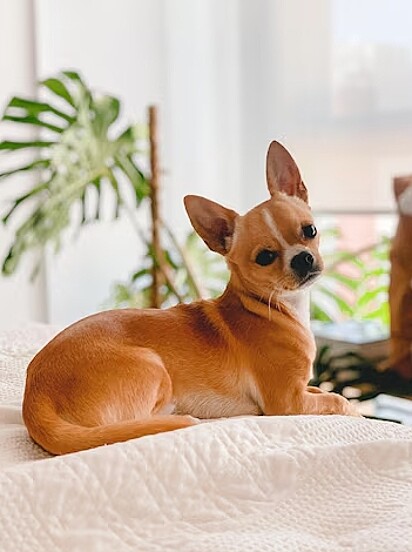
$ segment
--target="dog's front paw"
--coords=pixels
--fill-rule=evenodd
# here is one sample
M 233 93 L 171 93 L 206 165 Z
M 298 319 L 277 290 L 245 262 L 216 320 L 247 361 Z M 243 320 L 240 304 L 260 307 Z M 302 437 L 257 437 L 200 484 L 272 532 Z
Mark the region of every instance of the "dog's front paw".
M 362 417 L 358 411 L 355 404 L 352 403 L 342 396 L 334 393 L 329 393 L 329 396 L 332 398 L 333 410 L 330 414 L 338 414 L 347 416 Z
M 194 417 L 190 415 L 184 415 L 183 418 L 189 422 L 190 422 L 191 425 L 196 425 L 202 423 L 202 422 L 203 421 L 198 418 Z

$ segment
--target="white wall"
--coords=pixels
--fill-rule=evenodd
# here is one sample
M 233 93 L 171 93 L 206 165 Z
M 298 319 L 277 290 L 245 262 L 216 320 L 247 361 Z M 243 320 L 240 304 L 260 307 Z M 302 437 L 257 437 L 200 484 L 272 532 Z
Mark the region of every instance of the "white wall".
M 33 13 L 31 0 L 0 0 L 0 106 L 4 105 L 13 93 L 23 95 L 33 96 L 35 88 L 34 40 Z M 10 278 L 4 278 L 0 276 L 0 328 L 16 326 L 29 319 L 41 321 L 46 319 L 45 281 L 43 272 L 34 284 L 30 283 L 28 276 L 33 268 L 31 260 L 26 259 L 17 275 Z M 0 181 L 0 212 L 4 212 L 10 197 L 14 196 L 17 189 L 21 189 L 30 184 L 30 179 L 25 176 L 14 177 L 7 185 Z M 13 230 L 0 225 L 0 257 L 2 258 L 10 245 L 13 234 Z M 2 124 L 0 128 L 0 140 L 8 138 L 22 139 L 28 135 Z M 0 172 L 12 167 L 0 154 Z M 26 155 L 20 155 L 16 158 L 16 167 Z
M 90 85 L 97 90 L 105 91 L 120 98 L 123 106 L 122 122 L 145 121 L 146 109 L 149 103 L 163 104 L 164 98 L 163 35 L 163 14 L 160 0 L 123 0 L 116 2 L 109 0 L 73 0 L 69 1 L 37 0 L 35 4 L 38 42 L 37 55 L 38 74 L 40 79 L 67 68 L 78 69 Z M 66 324 L 101 308 L 108 298 L 113 281 L 126 279 L 138 263 L 140 252 L 139 243 L 127 218 L 123 217 L 120 221 L 94 224 L 84 228 L 77 239 L 67 241 L 60 255 L 47 254 L 49 320 L 59 324 Z
M 206 195 L 239 209 L 244 208 L 241 185 L 240 132 L 241 125 L 240 110 L 241 91 L 239 45 L 241 39 L 238 26 L 239 0 L 178 0 L 171 2 L 163 2 L 165 23 L 165 69 L 166 73 L 164 113 L 165 150 L 164 157 L 168 177 L 165 181 L 165 203 L 171 206 L 170 220 L 179 226 L 184 218 L 182 196 L 191 193 Z

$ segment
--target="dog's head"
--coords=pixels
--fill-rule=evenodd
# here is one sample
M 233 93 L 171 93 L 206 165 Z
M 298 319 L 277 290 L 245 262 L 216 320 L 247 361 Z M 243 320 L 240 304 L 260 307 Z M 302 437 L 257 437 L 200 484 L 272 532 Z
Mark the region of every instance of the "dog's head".
M 266 171 L 268 188 L 272 198 L 257 206 L 242 216 L 233 211 L 202 197 L 193 195 L 185 197 L 185 206 L 194 228 L 210 249 L 225 256 L 234 282 L 248 293 L 268 300 L 272 293 L 279 295 L 301 289 L 313 282 L 323 269 L 323 263 L 318 250 L 319 238 L 308 203 L 308 194 L 297 166 L 292 157 L 282 145 L 273 141 L 268 149 Z

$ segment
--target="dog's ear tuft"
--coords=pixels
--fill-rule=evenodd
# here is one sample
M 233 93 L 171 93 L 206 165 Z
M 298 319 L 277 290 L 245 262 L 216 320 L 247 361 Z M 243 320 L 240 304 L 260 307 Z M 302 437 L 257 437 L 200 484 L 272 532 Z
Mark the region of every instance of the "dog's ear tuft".
M 234 232 L 235 224 L 235 220 L 238 215 L 237 213 L 201 196 L 189 195 L 184 198 L 185 207 L 191 222 L 196 231 L 210 249 L 225 256 L 229 251 L 232 237 Z
M 308 192 L 302 180 L 298 167 L 290 154 L 279 142 L 273 141 L 270 145 L 267 153 L 266 166 L 267 185 L 271 196 L 273 196 L 279 191 L 291 196 L 296 196 L 308 203 Z

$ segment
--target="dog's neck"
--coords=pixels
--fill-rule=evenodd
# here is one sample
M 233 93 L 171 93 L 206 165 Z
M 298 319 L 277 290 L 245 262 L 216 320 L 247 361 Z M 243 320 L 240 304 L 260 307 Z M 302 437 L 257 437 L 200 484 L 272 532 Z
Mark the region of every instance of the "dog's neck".
M 303 290 L 277 295 L 273 295 L 270 301 L 261 297 L 245 292 L 243 288 L 238 286 L 231 280 L 228 285 L 221 299 L 224 304 L 237 304 L 247 311 L 271 321 L 275 318 L 272 311 L 279 311 L 291 316 L 308 329 L 310 328 L 310 319 L 309 290 Z
M 308 328 L 310 327 L 310 293 L 308 289 L 305 289 L 288 294 L 283 296 L 282 300 L 288 307 L 292 309 L 296 312 L 296 316 L 300 322 Z

